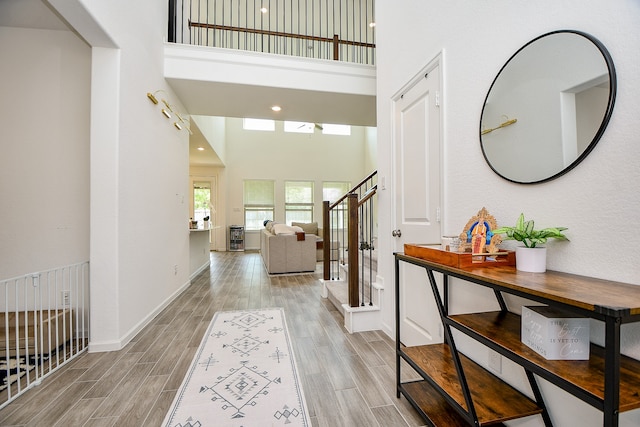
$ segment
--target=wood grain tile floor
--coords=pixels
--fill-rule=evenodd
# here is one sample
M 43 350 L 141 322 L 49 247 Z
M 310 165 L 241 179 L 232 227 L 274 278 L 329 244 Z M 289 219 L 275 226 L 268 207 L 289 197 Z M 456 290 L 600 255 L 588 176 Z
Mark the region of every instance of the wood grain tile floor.
M 0 411 L 0 426 L 85 426 L 89 427 L 118 426 L 160 426 L 168 410 L 213 315 L 217 311 L 253 308 L 284 307 L 312 423 L 317 427 L 364 426 L 368 427 L 421 426 L 425 424 L 404 398 L 397 399 L 395 393 L 395 361 L 393 340 L 379 331 L 349 334 L 344 330 L 342 317 L 329 301 L 321 298 L 320 274 L 268 277 L 259 254 L 254 252 L 211 252 L 211 268 L 200 274 L 187 289 L 146 327 L 123 350 L 106 353 L 85 353 L 44 380 L 40 386 L 30 390 Z

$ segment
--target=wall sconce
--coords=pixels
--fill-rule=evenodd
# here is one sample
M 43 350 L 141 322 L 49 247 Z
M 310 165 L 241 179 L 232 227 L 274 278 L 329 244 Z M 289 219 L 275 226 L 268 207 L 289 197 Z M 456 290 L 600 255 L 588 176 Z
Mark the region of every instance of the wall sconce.
M 180 122 L 181 123 L 175 122 L 174 121 L 174 125 L 177 129 L 182 130 L 182 125 L 186 128 L 190 135 L 192 135 L 193 134 L 188 124 L 182 116 L 178 111 L 174 111 L 175 115 L 176 115 Z
M 175 114 L 178 120 L 173 123 L 174 127 L 178 130 L 182 130 L 185 127 L 191 136 L 193 134 L 187 121 L 183 117 L 183 113 L 181 113 L 165 99 L 162 97 L 159 102 L 156 94 L 161 93 L 167 93 L 163 90 L 159 90 L 152 93 L 147 91 L 147 96 L 150 101 L 155 105 L 159 104 L 160 101 L 162 102 L 166 108 L 161 109 L 162 114 L 168 119 L 171 119 L 172 117 L 171 113 Z
M 166 95 L 166 92 L 162 90 L 159 90 L 152 93 L 148 92 L 147 95 L 147 96 L 153 104 L 157 105 L 159 101 L 158 100 L 156 97 L 156 94 L 161 93 L 165 93 Z M 163 98 L 162 100 L 165 104 L 166 106 L 166 102 Z

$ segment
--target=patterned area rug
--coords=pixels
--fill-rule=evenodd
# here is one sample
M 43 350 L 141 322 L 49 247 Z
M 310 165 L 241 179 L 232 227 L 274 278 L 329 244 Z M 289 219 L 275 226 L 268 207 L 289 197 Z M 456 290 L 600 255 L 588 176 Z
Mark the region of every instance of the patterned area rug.
M 25 359 L 24 357 L 17 358 L 13 357 L 6 358 L 5 356 L 0 361 L 0 391 L 7 389 L 9 385 L 13 383 L 26 374 L 28 370 Z
M 215 314 L 169 411 L 163 423 L 165 427 L 288 426 L 311 426 L 287 328 L 283 308 L 221 312 Z
M 45 362 L 49 359 L 49 355 L 45 355 L 43 359 L 32 355 L 27 360 L 26 357 L 22 356 L 18 358 L 11 356 L 7 357 L 2 355 L 0 358 L 0 391 L 6 390 L 9 386 L 17 381 L 25 375 L 26 373 L 35 369 L 36 364 Z M 35 377 L 31 376 L 31 381 L 33 381 Z

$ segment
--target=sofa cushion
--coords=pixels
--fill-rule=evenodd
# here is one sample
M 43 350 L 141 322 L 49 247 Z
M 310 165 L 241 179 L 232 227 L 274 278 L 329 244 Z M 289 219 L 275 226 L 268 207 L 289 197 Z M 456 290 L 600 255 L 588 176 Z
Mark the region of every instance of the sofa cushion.
M 292 226 L 297 226 L 301 228 L 305 232 L 303 233 L 319 235 L 318 234 L 318 223 L 316 222 L 308 223 L 304 223 L 292 222 Z

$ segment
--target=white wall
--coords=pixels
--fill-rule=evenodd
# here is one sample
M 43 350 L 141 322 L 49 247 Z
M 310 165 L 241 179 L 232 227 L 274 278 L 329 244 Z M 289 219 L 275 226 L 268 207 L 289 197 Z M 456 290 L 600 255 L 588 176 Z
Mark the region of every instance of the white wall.
M 0 27 L 0 91 L 3 100 L 0 105 L 0 219 L 0 279 L 3 279 L 89 260 L 89 120 L 90 48 L 69 31 L 34 30 L 21 28 Z
M 562 271 L 639 284 L 640 266 L 638 262 L 636 222 L 640 206 L 638 157 L 640 152 L 637 136 L 640 132 L 640 82 L 638 78 L 640 35 L 637 24 L 640 17 L 640 3 L 634 0 L 622 0 L 615 2 L 569 0 L 561 3 L 551 0 L 533 2 L 438 0 L 428 1 L 401 0 L 393 2 L 381 1 L 376 2 L 378 81 L 378 167 L 380 175 L 390 179 L 392 170 L 391 96 L 435 56 L 444 51 L 444 89 L 442 100 L 444 119 L 444 179 L 443 234 L 458 234 L 469 218 L 484 206 L 495 216 L 500 224 L 512 224 L 522 211 L 543 227 L 561 225 L 569 227 L 567 234 L 571 241 L 567 244 L 549 244 L 548 268 Z M 486 92 L 501 66 L 522 45 L 541 34 L 558 29 L 576 29 L 590 33 L 604 43 L 612 55 L 618 78 L 618 95 L 612 119 L 602 139 L 586 160 L 568 174 L 548 183 L 528 186 L 509 183 L 494 174 L 484 161 L 478 138 L 479 120 Z M 545 386 L 544 390 L 556 426 L 601 426 L 602 418 L 599 412 L 551 386 Z M 393 285 L 393 243 L 389 232 L 380 231 L 380 273 L 390 291 Z M 379 197 L 380 230 L 394 230 L 392 193 L 383 191 Z M 626 352 L 640 358 L 640 333 L 636 327 L 623 329 L 623 345 Z M 390 334 L 393 330 L 393 292 L 385 292 L 384 327 Z M 640 412 L 635 411 L 621 415 L 622 426 L 640 425 Z M 470 289 L 460 296 L 459 305 L 473 305 L 474 291 Z M 538 417 L 509 425 L 536 426 L 542 425 Z M 478 182 L 487 190 L 477 192 Z M 519 382 L 514 373 L 508 380 Z M 487 355 L 477 354 L 484 360 Z
M 210 265 L 209 231 L 207 230 L 200 230 L 196 231 L 190 231 L 190 251 L 189 260 L 190 266 L 189 271 L 191 279 Z
M 243 180 L 248 179 L 275 179 L 276 221 L 284 222 L 284 181 L 289 180 L 310 180 L 315 182 L 315 196 L 314 219 L 322 226 L 322 181 L 347 181 L 354 185 L 372 171 L 365 170 L 367 144 L 366 127 L 352 127 L 351 136 L 324 135 L 316 130 L 313 134 L 283 133 L 283 122 L 276 122 L 276 132 L 252 131 L 245 131 L 242 126 L 242 119 L 228 118 L 226 127 L 227 179 L 227 203 L 226 207 L 227 225 L 244 224 L 243 207 Z M 259 232 L 248 232 L 246 236 L 246 249 L 260 249 Z

